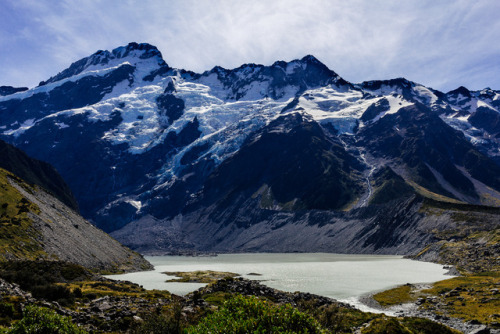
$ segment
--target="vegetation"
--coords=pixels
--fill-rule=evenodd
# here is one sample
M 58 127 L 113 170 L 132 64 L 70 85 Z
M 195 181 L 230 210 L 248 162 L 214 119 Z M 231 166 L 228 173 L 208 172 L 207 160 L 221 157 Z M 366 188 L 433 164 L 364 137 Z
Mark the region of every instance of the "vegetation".
M 371 321 L 372 320 L 380 317 L 380 315 L 371 313 L 363 312 L 356 309 L 334 304 L 317 307 L 312 299 L 307 301 L 303 300 L 298 303 L 298 309 L 314 317 L 323 328 L 332 333 L 352 333 L 353 328 L 358 328 Z
M 381 306 L 386 307 L 406 303 L 416 300 L 415 296 L 412 293 L 412 287 L 409 283 L 405 285 L 401 286 L 381 292 L 377 293 L 373 297 Z
M 18 320 L 22 318 L 22 311 L 20 305 L 16 302 L 15 298 L 8 296 L 4 296 L 0 302 L 0 334 L 2 326 L 9 326 L 13 320 Z
M 391 318 L 383 316 L 374 320 L 361 330 L 361 334 L 383 334 L 387 333 L 396 334 L 446 334 L 461 333 L 445 326 L 426 319 L 418 318 Z
M 31 187 L 11 173 L 5 170 L 0 168 L 0 261 L 15 259 L 35 259 L 48 257 L 38 240 L 40 237 L 39 233 L 32 227 L 32 222 L 28 215 L 28 212 L 39 213 L 39 208 L 34 204 L 28 201 L 9 181 L 9 179 L 13 180 L 30 191 Z
M 149 300 L 153 300 L 161 298 L 164 299 L 171 299 L 171 295 L 168 291 L 162 290 L 147 290 L 136 284 L 125 281 L 116 282 L 114 281 L 95 281 L 88 280 L 84 281 L 74 282 L 64 285 L 72 291 L 81 291 L 82 298 L 85 300 L 91 300 L 105 296 L 122 297 L 140 297 Z
M 405 180 L 398 175 L 389 167 L 383 167 L 373 176 L 374 180 L 373 188 L 373 194 L 370 199 L 370 204 L 383 204 L 391 201 L 397 198 L 409 195 L 414 193 L 413 188 L 406 183 Z
M 367 313 L 335 303 L 328 303 L 313 296 L 294 298 L 295 307 L 278 301 L 282 298 L 273 292 L 260 298 L 238 295 L 228 287 L 241 281 L 226 277 L 227 289 L 218 290 L 213 288 L 195 292 L 186 299 L 170 295 L 167 291 L 148 291 L 133 283 L 108 281 L 101 279 L 93 280 L 96 276 L 89 276 L 87 271 L 78 266 L 55 262 L 36 263 L 32 262 L 3 264 L 1 269 L 5 276 L 24 285 L 32 283 L 29 273 L 42 284 L 30 290 L 37 299 L 55 300 L 66 309 L 86 315 L 78 322 L 90 330 L 105 333 L 119 333 L 123 332 L 136 333 L 250 333 L 350 333 L 357 328 L 362 328 L 369 333 L 384 333 L 385 329 L 397 326 L 410 331 L 405 333 L 431 333 L 415 330 L 415 324 L 408 324 L 406 319 L 390 320 L 379 320 L 383 315 Z M 13 326 L 9 331 L 14 328 L 27 328 L 36 322 L 48 328 L 53 328 L 61 318 L 46 310 L 21 313 L 22 305 L 27 301 L 15 296 L 4 296 L 0 305 L 0 312 L 5 316 L 1 320 L 0 326 Z M 430 321 L 422 326 L 429 329 L 436 325 Z M 248 291 L 262 292 L 258 285 Z M 139 316 L 142 320 L 134 318 L 132 314 Z M 46 333 L 60 333 L 56 331 L 47 331 Z M 217 285 L 224 286 L 219 279 Z M 76 327 L 65 332 L 71 333 Z
M 453 278 L 435 283 L 431 289 L 421 291 L 429 295 L 437 297 L 444 306 L 437 312 L 444 313 L 448 316 L 459 318 L 469 321 L 474 320 L 487 324 L 497 323 L 500 322 L 500 315 L 498 311 L 500 308 L 500 275 L 497 271 L 496 273 L 485 273 L 481 275 L 471 275 Z M 435 308 L 434 303 L 425 303 L 424 307 L 432 309 Z
M 178 303 L 174 303 L 171 307 L 160 314 L 150 314 L 144 321 L 137 325 L 131 330 L 131 334 L 144 334 L 142 333 L 156 334 L 171 333 L 169 334 L 183 333 L 186 326 L 185 322 L 182 318 L 182 306 Z
M 459 318 L 468 321 L 478 321 L 485 324 L 497 324 L 500 320 L 500 314 L 497 313 L 500 308 L 500 275 L 497 271 L 496 273 L 484 273 L 480 275 L 470 275 L 457 277 L 437 282 L 433 284 L 431 288 L 427 289 L 418 289 L 411 285 L 405 285 L 376 294 L 374 298 L 380 305 L 385 307 L 420 300 L 421 307 L 449 317 Z
M 213 305 L 218 306 L 222 306 L 227 300 L 231 299 L 233 295 L 231 293 L 227 292 L 218 291 L 218 292 L 207 294 L 203 296 L 203 299 L 207 302 Z
M 79 265 L 62 262 L 52 261 L 13 261 L 11 262 L 0 262 L 0 277 L 9 282 L 19 284 L 22 289 L 32 293 L 33 297 L 39 299 L 44 299 L 50 301 L 56 301 L 62 305 L 70 305 L 82 294 L 77 290 L 71 290 L 67 287 L 57 283 L 86 279 L 93 276 L 89 271 Z
M 301 312 L 287 304 L 283 305 L 277 305 L 265 300 L 262 300 L 255 297 L 236 296 L 228 301 L 217 311 L 201 320 L 198 325 L 188 328 L 187 333 L 228 333 L 321 333 L 325 332 L 320 328 L 319 323 L 310 316 Z
M 207 270 L 203 271 L 183 272 L 164 272 L 166 275 L 179 277 L 181 278 L 171 279 L 167 280 L 167 282 L 186 282 L 207 283 L 211 283 L 215 282 L 219 279 L 229 278 L 233 278 L 241 275 L 229 272 L 222 272 Z
M 24 312 L 24 317 L 10 329 L 4 332 L 10 334 L 85 334 L 87 332 L 71 322 L 71 318 L 59 315 L 53 311 L 48 309 L 34 306 L 27 306 Z

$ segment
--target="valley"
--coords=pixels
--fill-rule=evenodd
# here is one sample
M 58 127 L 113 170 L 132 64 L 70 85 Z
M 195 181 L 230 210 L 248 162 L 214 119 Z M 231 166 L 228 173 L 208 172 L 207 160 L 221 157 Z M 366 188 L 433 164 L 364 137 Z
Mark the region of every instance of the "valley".
M 219 324 L 235 324 L 233 309 L 251 318 L 258 315 L 290 316 L 312 332 L 367 333 L 455 333 L 447 325 L 463 332 L 496 333 L 500 330 L 498 317 L 500 185 L 499 131 L 500 91 L 487 88 L 475 92 L 463 87 L 444 93 L 403 78 L 349 83 L 312 55 L 290 61 L 277 61 L 270 65 L 246 64 L 230 70 L 218 66 L 201 73 L 169 67 L 156 47 L 146 43 L 133 43 L 110 50 L 101 50 L 76 62 L 32 89 L 2 86 L 0 100 L 0 327 L 21 326 L 35 313 L 63 322 L 71 315 L 75 332 L 109 333 L 176 332 L 203 333 Z M 285 253 L 297 258 L 310 252 L 402 256 L 448 266 L 457 277 L 424 286 L 415 281 L 366 299 L 381 310 L 396 309 L 395 317 L 360 311 L 323 293 L 284 292 L 254 281 L 260 277 L 234 278 L 230 267 L 210 275 L 196 270 L 172 270 L 188 281 L 205 280 L 211 284 L 183 296 L 160 290 L 147 290 L 135 283 L 105 279 L 102 275 L 148 270 L 154 267 L 142 255 L 204 254 Z M 257 267 L 251 273 L 263 274 Z

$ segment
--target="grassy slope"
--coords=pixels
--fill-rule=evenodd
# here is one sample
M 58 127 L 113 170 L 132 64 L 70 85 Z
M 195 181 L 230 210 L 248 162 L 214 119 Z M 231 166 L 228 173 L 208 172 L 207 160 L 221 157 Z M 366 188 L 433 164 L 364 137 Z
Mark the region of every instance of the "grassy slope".
M 414 302 L 421 298 L 419 303 L 421 308 L 433 311 L 438 314 L 463 319 L 467 321 L 475 320 L 497 328 L 500 321 L 500 295 L 499 291 L 500 281 L 500 232 L 497 208 L 461 205 L 431 202 L 427 202 L 422 208 L 422 212 L 436 216 L 445 215 L 453 222 L 447 230 L 435 230 L 431 232 L 439 241 L 424 248 L 415 258 L 423 258 L 427 253 L 436 252 L 436 262 L 455 266 L 463 276 L 453 278 L 435 283 L 431 288 L 422 290 L 410 285 L 402 286 L 376 294 L 373 298 L 383 306 L 391 306 L 409 302 Z
M 39 213 L 39 208 L 21 195 L 9 182 L 9 178 L 14 180 L 21 185 L 29 192 L 32 188 L 14 175 L 6 170 L 0 168 L 0 260 L 24 259 L 31 260 L 48 257 L 39 241 L 40 235 L 32 226 L 31 221 L 28 216 L 28 212 Z

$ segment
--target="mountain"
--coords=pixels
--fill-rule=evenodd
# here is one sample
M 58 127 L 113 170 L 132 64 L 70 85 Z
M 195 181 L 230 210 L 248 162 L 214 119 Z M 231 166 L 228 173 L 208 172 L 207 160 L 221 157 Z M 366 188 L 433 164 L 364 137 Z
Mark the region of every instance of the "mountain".
M 70 208 L 78 212 L 78 206 L 77 201 L 72 194 L 71 190 L 57 171 L 49 164 L 45 162 L 31 158 L 19 149 L 1 140 L 0 141 L 0 157 L 3 157 L 0 161 L 0 168 L 15 174 L 25 182 L 32 185 L 36 185 L 42 188 L 46 191 L 50 193 Z
M 68 183 L 78 202 L 82 215 L 132 248 L 149 253 L 160 253 L 180 250 L 255 251 L 315 251 L 405 253 L 416 251 L 437 238 L 432 230 L 449 228 L 456 221 L 440 219 L 433 207 L 444 212 L 470 210 L 463 207 L 500 206 L 500 92 L 488 88 L 480 91 L 470 91 L 463 87 L 444 93 L 402 78 L 354 83 L 348 82 L 311 55 L 288 62 L 278 61 L 271 65 L 245 64 L 232 70 L 219 67 L 200 73 L 169 67 L 155 46 L 131 43 L 110 51 L 100 51 L 79 61 L 32 89 L 0 97 L 0 138 L 55 166 Z M 443 210 L 435 201 L 457 206 Z
M 63 190 L 63 198 L 73 199 L 67 191 L 68 187 L 52 167 L 46 163 L 30 158 L 20 150 L 0 141 L 0 159 L 0 260 L 57 260 L 69 262 L 81 265 L 87 268 L 99 271 L 124 271 L 150 269 L 150 264 L 139 255 L 124 247 L 105 233 L 92 225 L 81 217 L 74 209 L 68 206 L 42 187 L 46 186 L 50 189 Z M 27 182 L 19 176 L 26 176 L 31 181 Z M 5 169 L 6 164 L 12 172 Z

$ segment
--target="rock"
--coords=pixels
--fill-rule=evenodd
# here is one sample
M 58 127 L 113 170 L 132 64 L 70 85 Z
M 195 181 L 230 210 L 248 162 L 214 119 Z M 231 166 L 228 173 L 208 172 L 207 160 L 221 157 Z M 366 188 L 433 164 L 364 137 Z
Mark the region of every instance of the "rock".
M 490 329 L 486 327 L 488 326 L 483 325 L 475 329 L 468 333 L 471 334 L 490 334 Z

